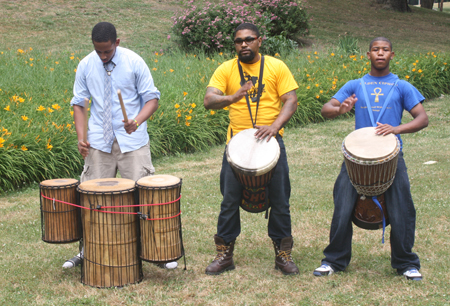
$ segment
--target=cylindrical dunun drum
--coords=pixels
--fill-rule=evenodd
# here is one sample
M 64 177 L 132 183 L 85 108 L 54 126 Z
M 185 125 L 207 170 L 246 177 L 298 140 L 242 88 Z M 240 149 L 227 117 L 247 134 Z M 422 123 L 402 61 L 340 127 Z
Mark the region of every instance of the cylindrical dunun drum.
M 182 180 L 177 177 L 169 175 L 156 175 L 144 177 L 138 180 L 136 184 L 139 195 L 139 204 L 146 205 L 140 207 L 141 217 L 140 221 L 141 247 L 140 258 L 146 261 L 156 263 L 165 263 L 179 259 L 184 255 L 184 250 L 182 238 L 180 199 Z
M 351 182 L 361 197 L 358 198 L 353 215 L 353 222 L 358 226 L 365 229 L 378 229 L 383 227 L 382 222 L 383 214 L 388 225 L 388 218 L 383 193 L 391 186 L 394 179 L 397 167 L 398 155 L 400 151 L 400 143 L 397 137 L 393 134 L 383 136 L 375 134 L 375 127 L 369 127 L 356 130 L 349 134 L 344 140 L 342 145 L 342 149 L 347 170 Z M 372 197 L 376 195 L 381 206 L 384 212 L 382 214 L 380 210 L 373 200 L 365 197 Z
M 40 182 L 40 198 L 41 218 L 42 240 L 49 243 L 68 243 L 78 241 L 82 238 L 80 209 L 69 204 L 78 205 L 78 197 L 76 189 L 80 181 L 73 179 L 53 179 Z
M 81 277 L 82 283 L 95 287 L 103 288 L 110 287 L 119 287 L 141 281 L 143 277 L 142 264 L 138 256 L 139 242 L 139 225 L 136 207 L 123 207 L 126 206 L 135 205 L 135 181 L 121 178 L 109 178 L 85 181 L 78 186 L 78 191 L 80 195 L 80 205 L 90 209 L 82 209 L 83 237 L 84 254 Z
M 265 211 L 269 208 L 270 204 L 268 200 L 268 186 L 275 170 L 280 154 L 280 148 L 276 139 L 272 137 L 268 142 L 267 139 L 258 140 L 254 135 L 257 129 L 246 129 L 233 136 L 226 148 L 226 157 L 237 179 L 244 187 L 242 198 L 241 207 L 248 212 L 256 213 Z

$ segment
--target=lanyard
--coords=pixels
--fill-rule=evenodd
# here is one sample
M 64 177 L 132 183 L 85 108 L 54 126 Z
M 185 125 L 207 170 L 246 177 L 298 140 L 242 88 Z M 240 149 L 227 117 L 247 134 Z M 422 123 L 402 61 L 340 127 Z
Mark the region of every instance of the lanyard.
M 362 87 L 366 105 L 368 110 L 370 119 L 373 127 L 376 127 L 376 123 L 373 116 L 373 112 L 371 106 L 367 92 L 364 82 L 363 78 L 360 78 L 360 83 Z M 390 90 L 386 99 L 382 107 L 382 109 L 377 119 L 380 121 L 380 119 L 386 110 L 392 96 L 395 88 L 399 80 L 398 78 Z
M 260 98 L 262 94 L 262 84 L 264 65 L 264 57 L 262 54 L 261 56 L 260 71 L 259 75 L 258 84 L 258 90 L 257 94 L 255 119 L 254 123 L 253 120 L 250 103 L 249 101 L 248 92 L 245 96 L 248 108 L 250 114 L 250 118 L 252 122 L 253 127 L 256 125 L 257 115 L 258 110 L 259 106 Z M 237 62 L 239 70 L 241 81 L 240 83 L 242 87 L 246 82 L 243 74 L 243 70 L 239 60 Z

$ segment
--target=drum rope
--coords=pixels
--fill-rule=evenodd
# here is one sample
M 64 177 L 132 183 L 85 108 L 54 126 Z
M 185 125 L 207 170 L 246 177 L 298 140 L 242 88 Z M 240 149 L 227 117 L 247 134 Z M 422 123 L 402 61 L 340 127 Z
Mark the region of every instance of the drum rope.
M 384 244 L 384 238 L 386 223 L 385 215 L 382 207 L 378 200 L 377 196 L 373 196 L 372 198 L 373 202 L 377 205 L 381 212 L 382 220 L 383 227 L 381 228 L 383 229 L 382 236 L 382 244 Z
M 106 213 L 127 214 L 134 214 L 139 215 L 140 218 L 150 221 L 159 220 L 164 220 L 173 218 L 177 217 L 181 215 L 181 211 L 177 214 L 169 217 L 161 218 L 153 218 L 151 219 L 144 215 L 140 212 L 126 212 L 106 211 L 100 209 L 111 208 L 120 208 L 129 207 L 150 206 L 165 205 L 172 204 L 180 200 L 182 196 L 180 193 L 180 195 L 177 199 L 169 202 L 164 203 L 148 204 L 127 205 L 117 206 L 97 206 L 97 209 L 93 209 L 75 204 L 59 200 L 54 199 L 56 198 L 51 198 L 46 196 L 41 193 L 41 196 L 46 199 L 65 204 L 80 208 L 98 212 Z

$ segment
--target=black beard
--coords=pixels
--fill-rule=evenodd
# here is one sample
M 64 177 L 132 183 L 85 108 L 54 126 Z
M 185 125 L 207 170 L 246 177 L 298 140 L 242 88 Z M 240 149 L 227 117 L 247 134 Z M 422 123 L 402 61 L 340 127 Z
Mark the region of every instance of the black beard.
M 249 54 L 244 56 L 239 53 L 238 56 L 239 60 L 244 63 L 248 63 L 252 61 L 255 57 L 255 53 L 251 50 L 247 50 L 250 52 Z

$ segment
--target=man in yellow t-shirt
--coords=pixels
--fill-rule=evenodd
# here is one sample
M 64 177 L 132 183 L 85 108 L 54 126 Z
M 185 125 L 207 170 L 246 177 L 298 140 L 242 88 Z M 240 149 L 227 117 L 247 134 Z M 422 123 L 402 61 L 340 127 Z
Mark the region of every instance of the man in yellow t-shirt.
M 293 261 L 291 255 L 293 240 L 291 233 L 291 220 L 289 207 L 290 189 L 289 170 L 282 136 L 284 131 L 283 127 L 289 120 L 297 109 L 297 97 L 295 91 L 298 86 L 289 69 L 282 61 L 269 56 L 262 56 L 259 52 L 262 41 L 258 28 L 254 24 L 244 23 L 235 28 L 234 41 L 238 58 L 226 62 L 219 66 L 212 77 L 205 94 L 204 105 L 206 109 L 221 109 L 228 106 L 230 122 L 228 129 L 227 142 L 235 135 L 243 130 L 253 128 L 257 129 L 254 137 L 261 139 L 275 137 L 280 147 L 280 155 L 271 181 L 268 186 L 269 201 L 271 210 L 268 225 L 268 235 L 273 241 L 275 252 L 275 268 L 280 270 L 284 275 L 298 274 L 299 270 Z M 235 241 L 240 232 L 240 222 L 239 209 L 242 198 L 243 187 L 235 177 L 224 153 L 220 178 L 220 186 L 223 197 L 217 228 L 217 233 L 214 237 L 217 251 L 217 255 L 213 261 L 206 269 L 206 274 L 216 275 L 228 270 L 234 269 L 233 254 Z

